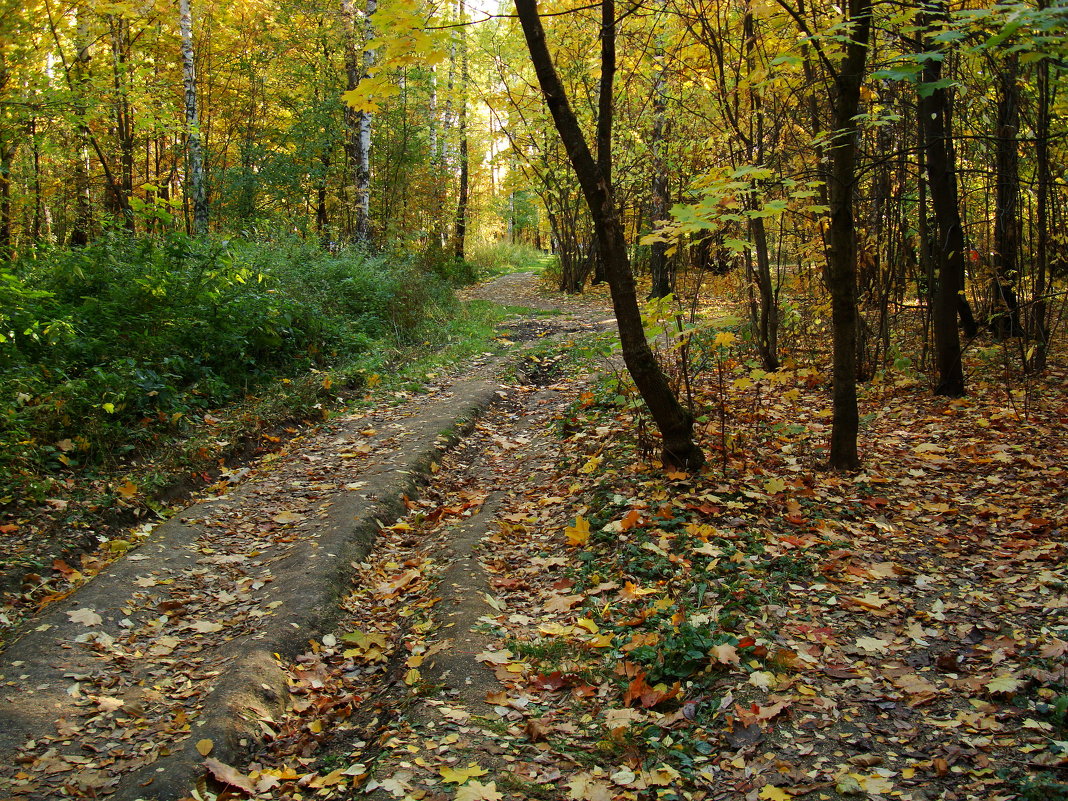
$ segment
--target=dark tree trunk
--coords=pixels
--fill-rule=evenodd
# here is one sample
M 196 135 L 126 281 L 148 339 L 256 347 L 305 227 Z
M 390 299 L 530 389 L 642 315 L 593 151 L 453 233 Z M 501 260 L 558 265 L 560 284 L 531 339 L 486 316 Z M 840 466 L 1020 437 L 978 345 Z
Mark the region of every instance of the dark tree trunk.
M 950 111 L 948 91 L 944 88 L 933 88 L 921 87 L 919 112 L 923 127 L 927 177 L 936 225 L 937 241 L 932 255 L 935 265 L 937 286 L 933 287 L 932 322 L 935 344 L 935 358 L 938 376 L 935 394 L 959 397 L 965 393 L 961 348 L 957 319 L 964 288 L 965 267 L 963 230 L 959 211 L 955 160 L 950 141 Z M 922 76 L 923 84 L 936 84 L 942 77 L 942 58 L 925 60 Z M 946 0 L 928 0 L 926 18 L 928 23 L 946 16 Z
M 10 260 L 14 254 L 13 228 L 12 221 L 11 172 L 12 166 L 17 149 L 17 145 L 13 142 L 0 141 L 0 261 Z
M 658 31 L 656 40 L 654 58 L 656 65 L 652 98 L 653 124 L 650 141 L 652 178 L 651 187 L 650 224 L 654 227 L 669 216 L 669 182 L 665 156 L 667 129 L 666 113 L 667 87 L 667 70 L 664 57 L 663 35 Z M 651 280 L 650 298 L 663 298 L 673 292 L 674 278 L 667 252 L 667 242 L 656 241 L 650 246 L 649 269 Z M 662 11 L 665 5 L 662 0 L 658 6 Z
M 832 94 L 832 106 L 834 117 L 834 137 L 830 149 L 830 174 L 827 182 L 830 213 L 825 280 L 831 296 L 833 352 L 833 412 L 829 467 L 838 470 L 853 470 L 860 466 L 857 444 L 859 421 L 856 386 L 857 380 L 857 337 L 858 321 L 856 275 L 856 238 L 853 202 L 856 181 L 857 115 L 871 29 L 871 0 L 850 0 L 849 17 L 852 24 L 850 40 L 844 58 L 836 70 Z
M 994 245 L 994 308 L 991 322 L 995 336 L 1003 339 L 1022 335 L 1016 286 L 1019 271 L 1018 260 L 1019 231 L 1018 210 L 1019 190 L 1017 138 L 1019 123 L 1018 57 L 1012 53 L 1001 76 L 996 137 L 996 195 Z
M 678 401 L 646 340 L 622 225 L 609 176 L 604 175 L 590 150 L 551 60 L 535 0 L 515 0 L 515 6 L 522 25 L 531 59 L 547 105 L 581 186 L 592 216 L 610 287 L 625 363 L 663 438 L 662 458 L 665 464 L 694 468 L 704 463 L 704 455 L 693 441 L 693 417 Z M 614 66 L 614 1 L 603 0 L 602 55 L 609 54 L 608 65 L 602 65 L 602 92 L 612 89 L 604 80 L 604 66 Z M 602 113 L 612 107 L 601 102 Z
M 1035 160 L 1037 177 L 1035 271 L 1034 296 L 1030 319 L 1031 338 L 1036 342 L 1031 367 L 1040 370 L 1046 366 L 1049 332 L 1047 324 L 1047 302 L 1049 222 L 1048 212 L 1051 178 L 1049 159 L 1049 140 L 1051 94 L 1049 78 L 1049 62 L 1045 59 L 1038 63 L 1037 90 L 1037 103 Z M 1046 8 L 1045 0 L 1039 0 L 1039 8 Z

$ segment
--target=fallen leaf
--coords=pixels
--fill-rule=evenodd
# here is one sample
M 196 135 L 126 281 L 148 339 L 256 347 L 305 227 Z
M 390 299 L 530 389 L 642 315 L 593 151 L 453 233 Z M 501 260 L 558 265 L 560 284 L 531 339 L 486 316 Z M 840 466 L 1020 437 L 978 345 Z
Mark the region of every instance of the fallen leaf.
M 869 653 L 878 654 L 884 653 L 890 642 L 882 639 L 870 637 L 861 637 L 856 640 L 856 648 L 865 651 Z
M 205 738 L 198 741 L 195 747 L 200 755 L 206 757 L 210 754 L 213 748 L 213 740 Z
M 485 775 L 488 771 L 482 768 L 475 763 L 470 763 L 467 768 L 459 769 L 446 766 L 439 768 L 439 773 L 442 777 L 444 781 L 448 783 L 463 784 L 473 777 Z
M 277 523 L 282 524 L 291 524 L 303 520 L 303 515 L 298 514 L 291 511 L 283 511 L 273 516 L 272 520 Z
M 735 646 L 728 644 L 721 644 L 712 647 L 710 653 L 714 660 L 721 664 L 729 664 L 740 665 L 740 659 Z
M 998 676 L 988 682 L 984 685 L 990 694 L 995 695 L 1010 695 L 1015 693 L 1023 682 L 1008 674 Z
M 575 517 L 575 523 L 564 528 L 568 544 L 574 547 L 580 546 L 587 543 L 591 534 L 588 520 L 580 515 Z
M 69 612 L 66 612 L 71 622 L 80 623 L 86 626 L 93 626 L 100 625 L 103 621 L 102 617 L 92 609 L 88 608 L 84 608 Z
M 236 787 L 253 796 L 256 792 L 256 786 L 249 778 L 231 766 L 209 757 L 204 760 L 204 765 L 219 782 Z
M 455 797 L 455 801 L 501 801 L 504 797 L 501 793 L 497 791 L 495 782 L 490 782 L 484 785 L 476 780 L 472 779 L 459 788 Z
M 792 801 L 792 796 L 780 788 L 769 784 L 764 786 L 759 793 L 758 798 L 767 801 Z

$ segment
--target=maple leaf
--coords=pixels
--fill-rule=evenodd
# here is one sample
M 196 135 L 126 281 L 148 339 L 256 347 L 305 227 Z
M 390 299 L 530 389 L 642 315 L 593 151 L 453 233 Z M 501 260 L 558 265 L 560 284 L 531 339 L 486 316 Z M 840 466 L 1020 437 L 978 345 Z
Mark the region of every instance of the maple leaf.
M 786 488 L 785 482 L 778 478 L 771 478 L 764 484 L 764 490 L 770 495 L 774 495 L 783 492 Z
M 256 794 L 256 787 L 250 779 L 233 767 L 211 757 L 204 759 L 204 765 L 219 782 L 236 787 L 251 795 Z
M 1012 695 L 1018 690 L 1022 682 L 1011 675 L 1004 674 L 996 677 L 984 685 L 991 695 Z
M 740 659 L 735 646 L 728 644 L 719 644 L 711 648 L 710 654 L 719 664 L 729 664 L 740 665 Z
M 774 674 L 768 671 L 755 671 L 749 675 L 749 683 L 754 686 L 764 690 L 770 690 L 776 683 L 776 679 Z
M 501 793 L 497 791 L 495 782 L 490 782 L 484 785 L 476 780 L 472 779 L 459 788 L 455 797 L 455 801 L 501 801 L 504 797 Z
M 112 712 L 117 710 L 123 706 L 125 702 L 120 699 L 108 696 L 102 696 L 98 697 L 93 697 L 93 699 L 97 704 L 99 709 L 104 712 Z
M 613 793 L 608 783 L 601 780 L 590 773 L 581 773 L 574 776 L 568 783 L 568 798 L 572 801 L 612 801 Z
M 71 622 L 80 623 L 86 626 L 93 626 L 100 625 L 103 621 L 102 617 L 92 609 L 88 608 L 84 608 L 73 611 L 66 612 Z
M 446 766 L 441 767 L 438 772 L 446 783 L 463 784 L 473 777 L 485 775 L 488 771 L 482 768 L 475 763 L 470 763 L 467 768 L 459 769 Z
M 761 790 L 758 797 L 764 801 L 792 801 L 792 796 L 788 793 L 780 788 L 769 784 L 764 786 Z
M 501 665 L 509 663 L 512 659 L 514 655 L 508 648 L 495 651 L 485 650 L 475 656 L 476 660 L 482 662 L 493 665 Z
M 568 612 L 571 608 L 584 599 L 584 595 L 573 595 L 565 596 L 554 594 L 546 602 L 542 608 L 547 612 Z
M 875 654 L 884 653 L 890 642 L 886 640 L 870 637 L 861 637 L 856 640 L 856 647 L 866 652 Z
M 565 527 L 565 533 L 568 544 L 574 547 L 580 546 L 587 543 L 591 534 L 588 520 L 581 515 L 575 517 L 575 523 Z

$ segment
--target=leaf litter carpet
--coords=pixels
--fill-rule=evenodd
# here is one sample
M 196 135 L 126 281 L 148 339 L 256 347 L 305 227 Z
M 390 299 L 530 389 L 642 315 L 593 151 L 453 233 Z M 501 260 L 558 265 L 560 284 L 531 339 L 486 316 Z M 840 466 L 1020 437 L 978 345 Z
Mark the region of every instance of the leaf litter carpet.
M 308 640 L 304 654 L 280 662 L 288 677 L 286 715 L 260 722 L 265 745 L 246 765 L 210 761 L 190 798 L 615 801 L 900 799 L 904 801 L 1061 801 L 1068 796 L 1068 577 L 1066 573 L 1065 372 L 1052 368 L 1025 414 L 992 385 L 961 401 L 932 398 L 926 388 L 905 380 L 863 388 L 865 470 L 853 476 L 820 471 L 827 428 L 827 388 L 817 371 L 795 367 L 717 395 L 712 381 L 697 388 L 700 408 L 718 410 L 699 426 L 711 463 L 699 474 L 667 473 L 647 460 L 631 404 L 572 364 L 571 347 L 533 351 L 501 390 L 503 397 L 462 442 L 433 465 L 431 485 L 398 518 L 383 521 L 375 546 L 357 565 L 355 588 L 342 601 L 338 629 Z M 510 303 L 524 292 L 521 279 L 510 279 Z
M 769 429 L 750 428 L 749 447 L 730 452 L 726 473 L 711 465 L 699 475 L 666 472 L 636 457 L 633 421 L 584 377 L 559 373 L 550 386 L 523 386 L 481 423 L 462 448 L 444 457 L 429 491 L 388 527 L 362 568 L 363 581 L 345 603 L 348 626 L 311 647 L 289 670 L 294 709 L 270 750 L 244 769 L 250 788 L 266 797 L 487 801 L 533 799 L 578 801 L 856 799 L 1007 801 L 1065 799 L 1068 740 L 1065 720 L 1068 636 L 1064 527 L 1066 491 L 1063 457 L 1045 444 L 1062 441 L 1065 408 L 1057 370 L 1025 421 L 1002 396 L 948 401 L 908 382 L 867 389 L 864 401 L 874 418 L 864 442 L 867 470 L 853 476 L 820 472 L 826 390 L 804 369 L 781 375 L 779 398 L 758 409 Z M 729 415 L 743 437 L 754 397 L 735 395 Z M 330 711 L 337 698 L 350 699 L 342 715 Z

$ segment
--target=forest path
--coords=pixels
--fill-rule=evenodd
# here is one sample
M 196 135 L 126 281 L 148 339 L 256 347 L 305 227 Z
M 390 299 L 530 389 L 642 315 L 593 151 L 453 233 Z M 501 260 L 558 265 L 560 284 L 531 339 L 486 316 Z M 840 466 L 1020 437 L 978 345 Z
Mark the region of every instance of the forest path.
M 163 799 L 187 797 L 205 762 L 221 775 L 259 740 L 284 725 L 283 710 L 291 700 L 282 660 L 296 657 L 310 642 L 328 638 L 338 614 L 337 600 L 351 584 L 353 567 L 366 555 L 380 529 L 412 503 L 421 483 L 458 439 L 461 454 L 495 447 L 504 457 L 496 482 L 499 491 L 535 463 L 514 458 L 517 427 L 531 436 L 572 399 L 571 385 L 546 386 L 559 359 L 544 355 L 553 348 L 542 344 L 605 326 L 612 319 L 602 303 L 551 298 L 530 274 L 507 275 L 462 295 L 564 314 L 518 317 L 503 328 L 501 338 L 513 345 L 510 355 L 475 359 L 463 372 L 398 403 L 342 416 L 291 443 L 279 454 L 236 473 L 232 491 L 196 503 L 157 528 L 141 546 L 120 559 L 69 598 L 46 609 L 0 657 L 0 754 L 0 795 L 13 799 L 96 797 Z M 512 433 L 494 433 L 500 421 L 476 424 L 487 412 L 514 420 Z M 457 574 L 456 587 L 470 583 Z

